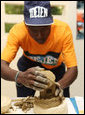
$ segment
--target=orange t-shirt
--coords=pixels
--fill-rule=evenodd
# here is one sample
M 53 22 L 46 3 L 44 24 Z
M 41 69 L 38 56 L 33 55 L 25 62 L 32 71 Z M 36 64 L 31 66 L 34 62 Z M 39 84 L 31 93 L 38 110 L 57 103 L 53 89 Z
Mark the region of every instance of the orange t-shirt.
M 58 67 L 63 61 L 67 67 L 67 68 L 75 66 L 77 66 L 77 62 L 74 48 L 72 32 L 69 26 L 64 22 L 58 20 L 54 20 L 54 22 L 51 26 L 51 30 L 50 34 L 47 39 L 45 43 L 44 44 L 40 44 L 35 41 L 30 35 L 24 22 L 17 24 L 13 26 L 9 33 L 7 42 L 6 46 L 2 52 L 1 59 L 6 61 L 10 63 L 15 57 L 17 52 L 20 46 L 23 50 L 23 52 L 24 56 L 33 61 L 38 62 L 42 64 L 42 66 L 46 67 L 47 69 L 51 69 L 55 67 Z

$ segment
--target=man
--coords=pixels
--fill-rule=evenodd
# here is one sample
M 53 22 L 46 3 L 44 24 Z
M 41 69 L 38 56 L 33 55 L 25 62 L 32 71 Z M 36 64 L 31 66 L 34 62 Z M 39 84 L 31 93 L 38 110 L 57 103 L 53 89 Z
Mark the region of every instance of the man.
M 72 35 L 72 31 L 71 30 L 67 24 L 61 21 L 57 20 L 53 20 L 52 16 L 51 15 L 50 2 L 48 1 L 25 1 L 24 8 L 24 22 L 14 25 L 14 26 L 10 31 L 8 36 L 8 40 L 6 46 L 3 51 L 2 53 L 1 62 L 1 74 L 3 79 L 16 82 L 17 92 L 17 96 L 20 97 L 30 96 L 34 96 L 35 92 L 35 90 L 39 90 L 40 91 L 46 88 L 49 81 L 48 80 L 45 76 L 39 73 L 39 69 L 40 70 L 44 69 L 52 71 L 55 75 L 56 77 L 56 81 L 63 90 L 64 91 L 64 95 L 65 97 L 69 97 L 70 96 L 69 91 L 69 87 L 72 83 L 77 77 L 77 63 L 74 48 Z M 23 50 L 23 54 L 21 58 L 19 60 L 17 64 L 19 69 L 19 71 L 17 71 L 9 67 L 10 63 L 14 58 L 20 46 Z M 66 64 L 67 69 L 66 73 L 65 71 L 65 66 Z

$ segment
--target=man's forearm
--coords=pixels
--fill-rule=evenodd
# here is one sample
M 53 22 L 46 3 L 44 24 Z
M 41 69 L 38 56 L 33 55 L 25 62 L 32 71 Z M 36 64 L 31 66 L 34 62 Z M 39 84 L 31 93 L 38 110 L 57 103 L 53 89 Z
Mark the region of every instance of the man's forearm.
M 6 80 L 11 81 L 15 81 L 15 76 L 17 72 L 17 71 L 10 68 L 8 63 L 2 60 L 1 61 L 1 77 Z
M 72 84 L 75 79 L 77 78 L 78 72 L 77 67 L 74 67 L 67 69 L 67 71 L 64 75 L 62 79 L 57 82 L 61 85 L 62 90 L 63 89 L 67 87 Z

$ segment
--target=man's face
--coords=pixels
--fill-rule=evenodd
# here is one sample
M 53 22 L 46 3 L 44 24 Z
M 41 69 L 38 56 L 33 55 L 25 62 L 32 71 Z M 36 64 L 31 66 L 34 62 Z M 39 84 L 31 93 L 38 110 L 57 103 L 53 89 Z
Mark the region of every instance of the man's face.
M 39 43 L 40 44 L 46 43 L 45 42 L 47 39 L 50 33 L 51 27 L 51 25 L 47 26 L 27 26 L 28 28 L 28 30 L 33 39 Z

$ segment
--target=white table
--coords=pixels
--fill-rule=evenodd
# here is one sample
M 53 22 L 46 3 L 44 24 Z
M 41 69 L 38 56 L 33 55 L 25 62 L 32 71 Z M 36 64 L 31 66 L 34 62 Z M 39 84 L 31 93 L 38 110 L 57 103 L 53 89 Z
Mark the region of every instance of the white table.
M 77 97 L 72 98 L 75 99 L 77 105 L 78 111 L 79 113 L 77 113 L 75 109 L 76 108 L 75 104 L 74 107 L 71 101 L 70 98 L 66 98 L 66 100 L 68 107 L 68 114 L 80 114 L 80 113 L 83 114 L 84 112 L 84 99 L 85 98 L 81 97 L 75 96 Z
M 84 98 L 82 97 L 75 97 L 72 99 L 75 99 L 77 104 L 78 110 L 82 115 L 84 112 Z M 66 102 L 68 107 L 68 114 L 77 114 L 76 110 L 73 108 L 75 108 L 72 103 L 70 99 L 71 98 L 66 98 Z M 21 109 L 17 109 L 17 110 L 9 114 L 25 114 Z M 26 113 L 27 114 L 34 114 L 33 109 L 33 107 L 31 110 Z

